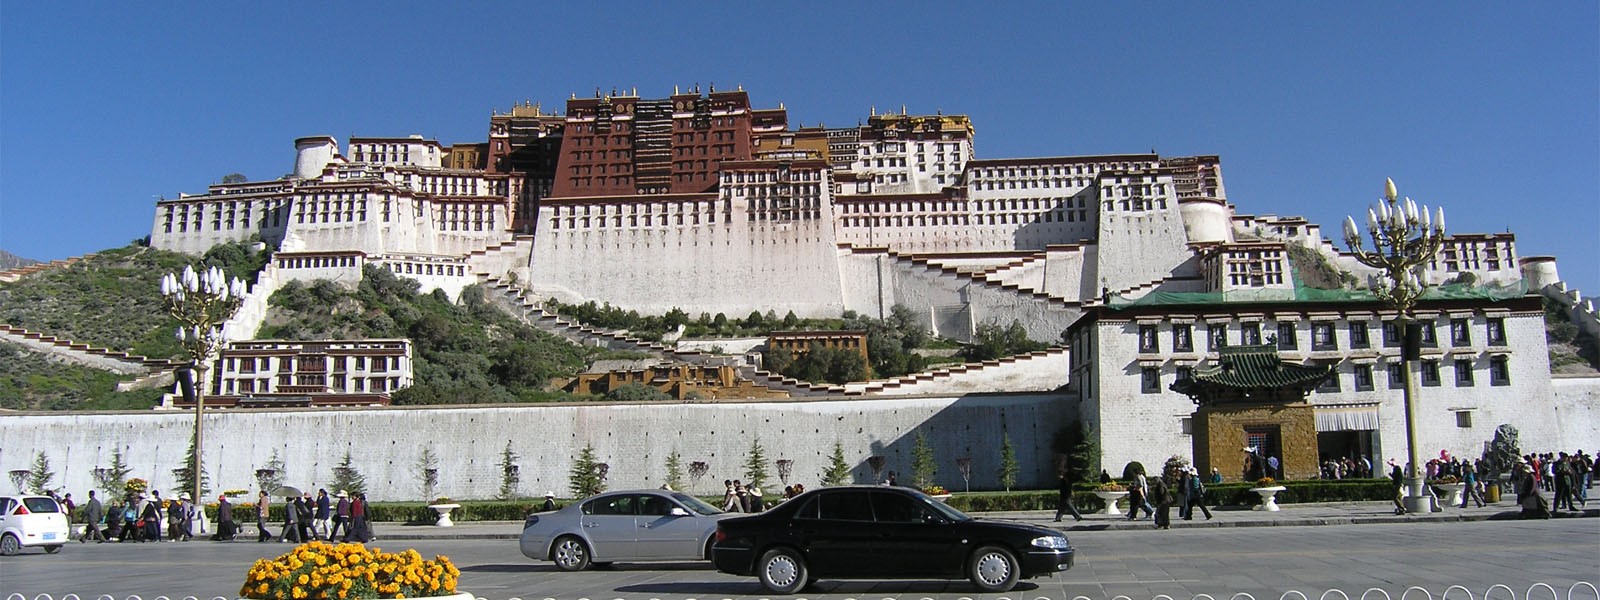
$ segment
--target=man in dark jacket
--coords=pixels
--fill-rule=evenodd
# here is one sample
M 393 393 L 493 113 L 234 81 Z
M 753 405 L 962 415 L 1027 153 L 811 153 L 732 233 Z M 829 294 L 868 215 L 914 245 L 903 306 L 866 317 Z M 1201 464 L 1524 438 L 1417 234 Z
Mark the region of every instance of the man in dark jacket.
M 215 541 L 232 540 L 236 533 L 237 527 L 234 521 L 233 512 L 233 507 L 224 494 L 218 498 L 218 526 L 217 531 L 212 538 Z
M 337 495 L 338 500 L 335 508 L 333 524 L 329 532 L 328 539 L 332 541 L 341 530 L 343 530 L 347 539 L 350 528 L 351 505 L 347 491 L 340 490 Z
M 285 496 L 284 508 L 285 520 L 282 528 L 278 537 L 280 542 L 292 542 L 299 543 L 302 541 L 297 523 L 299 518 L 299 511 L 296 507 L 298 498 L 294 496 Z
M 329 522 L 331 515 L 330 499 L 326 489 L 319 489 L 315 509 L 313 533 L 320 539 L 326 539 L 331 537 L 330 524 Z
M 83 512 L 85 523 L 84 533 L 80 538 L 80 543 L 85 543 L 91 538 L 96 539 L 98 544 L 107 541 L 100 528 L 105 516 L 104 508 L 97 498 L 95 490 L 89 490 L 88 499 Z
M 1082 521 L 1083 517 L 1075 505 L 1073 499 L 1072 481 L 1069 472 L 1063 471 L 1060 477 L 1060 483 L 1057 509 L 1055 514 L 1054 521 L 1060 522 L 1064 514 L 1070 513 L 1074 517 L 1076 521 Z

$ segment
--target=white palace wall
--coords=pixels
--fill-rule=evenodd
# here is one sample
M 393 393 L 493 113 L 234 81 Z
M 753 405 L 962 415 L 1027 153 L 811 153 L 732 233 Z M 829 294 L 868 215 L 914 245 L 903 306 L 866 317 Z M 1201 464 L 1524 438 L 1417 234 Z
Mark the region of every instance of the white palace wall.
M 571 303 L 603 298 L 612 305 L 659 315 L 675 308 L 741 318 L 757 306 L 781 316 L 791 311 L 802 317 L 836 317 L 844 310 L 831 218 L 825 208 L 822 218 L 784 222 L 748 222 L 742 209 L 726 214 L 717 200 L 716 223 L 552 228 L 551 221 L 557 218 L 553 202 L 542 207 L 532 256 L 530 288 L 536 294 Z M 635 201 L 608 203 L 611 216 Z M 636 203 L 663 202 L 641 195 Z
M 937 483 L 951 489 L 963 489 L 955 458 L 973 456 L 972 489 L 997 489 L 1001 435 L 1008 435 L 1019 462 L 1018 488 L 1051 487 L 1050 440 L 1062 420 L 1064 396 L 1040 393 L 738 404 L 638 404 L 234 411 L 212 411 L 206 418 L 204 466 L 213 490 L 257 488 L 253 471 L 266 465 L 276 450 L 284 466 L 284 483 L 305 488 L 327 487 L 347 449 L 373 500 L 416 500 L 423 494 L 416 462 L 428 445 L 439 458 L 438 495 L 461 499 L 494 498 L 501 483 L 500 457 L 509 441 L 521 474 L 518 494 L 569 496 L 567 472 L 584 444 L 593 444 L 599 460 L 609 465 L 608 486 L 614 489 L 660 486 L 667 454 L 677 450 L 685 466 L 698 460 L 710 464 L 705 479 L 693 483 L 685 473 L 685 486 L 695 493 L 718 493 L 723 479 L 743 478 L 743 464 L 753 441 L 759 440 L 768 460 L 769 488 L 781 489 L 775 461 L 794 460 L 791 481 L 817 486 L 835 442 L 840 443 L 856 482 L 872 482 L 868 456 L 886 456 L 887 468 L 909 476 L 916 433 L 922 433 L 936 454 Z M 0 415 L 0 471 L 26 470 L 43 451 L 56 475 L 53 483 L 80 495 L 93 487 L 93 468 L 108 466 L 113 449 L 120 448 L 133 476 L 149 479 L 157 490 L 174 486 L 171 470 L 184 461 L 193 426 L 192 412 L 52 413 Z

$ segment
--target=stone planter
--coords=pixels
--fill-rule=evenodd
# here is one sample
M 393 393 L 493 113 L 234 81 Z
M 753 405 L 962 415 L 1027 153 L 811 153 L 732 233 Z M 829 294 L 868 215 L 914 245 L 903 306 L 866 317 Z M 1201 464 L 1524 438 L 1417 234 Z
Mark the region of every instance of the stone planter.
M 943 502 L 947 501 L 952 495 L 950 494 L 940 494 L 936 495 L 931 495 L 930 497 L 938 501 Z
M 1462 498 L 1462 494 L 1465 488 L 1465 482 L 1452 483 L 1434 484 L 1434 487 L 1440 492 L 1440 496 L 1439 500 L 1442 505 L 1454 507 L 1461 505 Z
M 458 591 L 457 593 L 443 596 L 424 596 L 414 598 L 410 600 L 476 600 L 476 596 L 469 592 Z
M 1116 516 L 1123 514 L 1117 506 L 1117 501 L 1130 493 L 1126 491 L 1097 491 L 1092 492 L 1105 502 L 1105 507 L 1100 514 Z
M 449 504 L 441 504 L 429 505 L 429 508 L 434 510 L 439 515 L 434 526 L 443 527 L 453 527 L 453 522 L 450 517 L 450 513 L 456 508 L 460 508 L 460 504 L 451 503 Z
M 1275 512 L 1281 510 L 1275 499 L 1277 493 L 1286 489 L 1284 486 L 1272 486 L 1268 487 L 1250 488 L 1250 491 L 1259 494 L 1262 499 L 1262 503 L 1254 507 L 1253 510 L 1262 511 Z

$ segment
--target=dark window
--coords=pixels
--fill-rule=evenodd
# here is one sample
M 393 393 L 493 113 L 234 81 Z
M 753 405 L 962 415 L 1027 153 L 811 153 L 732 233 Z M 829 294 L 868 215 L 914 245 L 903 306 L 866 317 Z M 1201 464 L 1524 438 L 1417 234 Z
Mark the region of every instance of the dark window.
M 1192 332 L 1192 326 L 1185 324 L 1173 325 L 1173 343 L 1174 351 L 1183 352 L 1188 352 L 1193 351 Z
M 1261 345 L 1261 330 L 1260 323 L 1246 323 L 1241 325 L 1241 345 Z
M 1400 347 L 1402 344 L 1402 336 L 1399 327 L 1399 323 L 1391 322 L 1383 322 L 1384 347 Z
M 1451 338 L 1452 345 L 1458 347 L 1471 346 L 1470 331 L 1470 324 L 1469 319 L 1462 319 L 1452 319 L 1450 324 Z
M 1334 332 L 1334 325 L 1331 323 L 1314 323 L 1311 328 L 1312 332 L 1312 344 L 1313 350 L 1337 350 L 1337 345 L 1336 338 Z
M 1180 366 L 1176 368 L 1175 382 L 1185 381 L 1191 379 L 1193 374 L 1193 368 L 1188 366 Z
M 585 504 L 582 510 L 585 514 L 596 515 L 635 515 L 636 505 L 635 496 L 625 494 L 600 498 Z
M 1208 350 L 1215 351 L 1227 346 L 1227 333 L 1226 324 L 1213 324 L 1208 326 Z
M 1404 382 L 1403 365 L 1397 363 L 1387 365 L 1389 389 L 1404 389 Z
M 1157 326 L 1153 325 L 1139 325 L 1139 351 L 1143 353 L 1150 353 L 1159 352 L 1159 346 L 1157 330 Z
M 1504 356 L 1494 356 L 1490 358 L 1490 369 L 1491 385 L 1496 386 L 1505 386 L 1510 385 L 1508 359 Z
M 872 521 L 872 510 L 867 493 L 863 490 L 845 490 L 821 495 L 818 506 L 819 518 L 830 520 L 861 521 Z
M 1440 368 L 1439 361 L 1435 360 L 1422 361 L 1421 378 L 1421 382 L 1423 386 L 1436 387 L 1441 385 Z
M 1487 339 L 1489 344 L 1494 345 L 1505 345 L 1505 339 L 1504 318 L 1491 318 L 1487 320 Z
M 1374 389 L 1373 374 L 1371 365 L 1355 365 L 1353 372 L 1356 391 L 1370 391 Z
M 1142 384 L 1141 389 L 1142 393 L 1158 393 L 1160 390 L 1160 379 L 1159 368 L 1155 367 L 1145 367 L 1141 369 Z
M 1367 322 L 1363 321 L 1359 322 L 1351 322 L 1349 325 L 1350 344 L 1352 348 L 1367 348 L 1370 346 L 1369 333 L 1369 326 Z
M 1335 363 L 1333 371 L 1330 375 L 1319 384 L 1316 391 L 1328 393 L 1335 393 L 1341 390 L 1340 375 Z
M 1421 345 L 1424 347 L 1434 348 L 1438 347 L 1438 342 L 1434 320 L 1418 321 L 1418 323 L 1421 327 Z
M 898 493 L 887 492 L 871 493 L 871 498 L 875 517 L 878 522 L 905 523 L 919 523 L 926 522 L 931 513 L 927 508 L 923 506 L 910 496 Z
M 1474 385 L 1474 379 L 1471 359 L 1458 359 L 1454 361 L 1456 381 L 1457 387 L 1470 387 Z
M 1280 323 L 1277 327 L 1277 344 L 1279 350 L 1294 350 L 1298 348 L 1297 333 L 1297 327 L 1295 323 Z
M 1457 411 L 1455 414 L 1458 428 L 1470 428 L 1472 425 L 1471 411 Z

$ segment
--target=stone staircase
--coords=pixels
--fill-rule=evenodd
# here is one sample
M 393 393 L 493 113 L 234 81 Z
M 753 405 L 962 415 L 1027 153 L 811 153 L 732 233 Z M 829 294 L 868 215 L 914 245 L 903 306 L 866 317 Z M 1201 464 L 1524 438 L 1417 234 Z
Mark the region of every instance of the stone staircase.
M 134 389 L 147 385 L 154 385 L 170 378 L 172 370 L 183 365 L 180 361 L 151 358 L 79 343 L 7 324 L 0 324 L 0 339 L 76 363 L 125 375 L 140 375 L 138 379 L 120 384 L 118 389 Z
M 1017 259 L 995 267 L 974 272 L 961 269 L 955 266 L 938 263 L 939 257 L 897 253 L 886 248 L 856 249 L 852 248 L 852 251 L 882 252 L 906 268 L 918 268 L 938 273 L 941 277 L 949 277 L 1012 294 L 1019 297 L 1026 298 L 1064 308 L 1074 308 L 1079 306 L 1078 302 L 1070 300 L 1015 283 L 1004 281 L 999 277 L 1007 271 L 1020 268 L 1027 264 L 1044 258 L 1044 253 L 1031 253 L 1027 255 L 1019 255 Z

